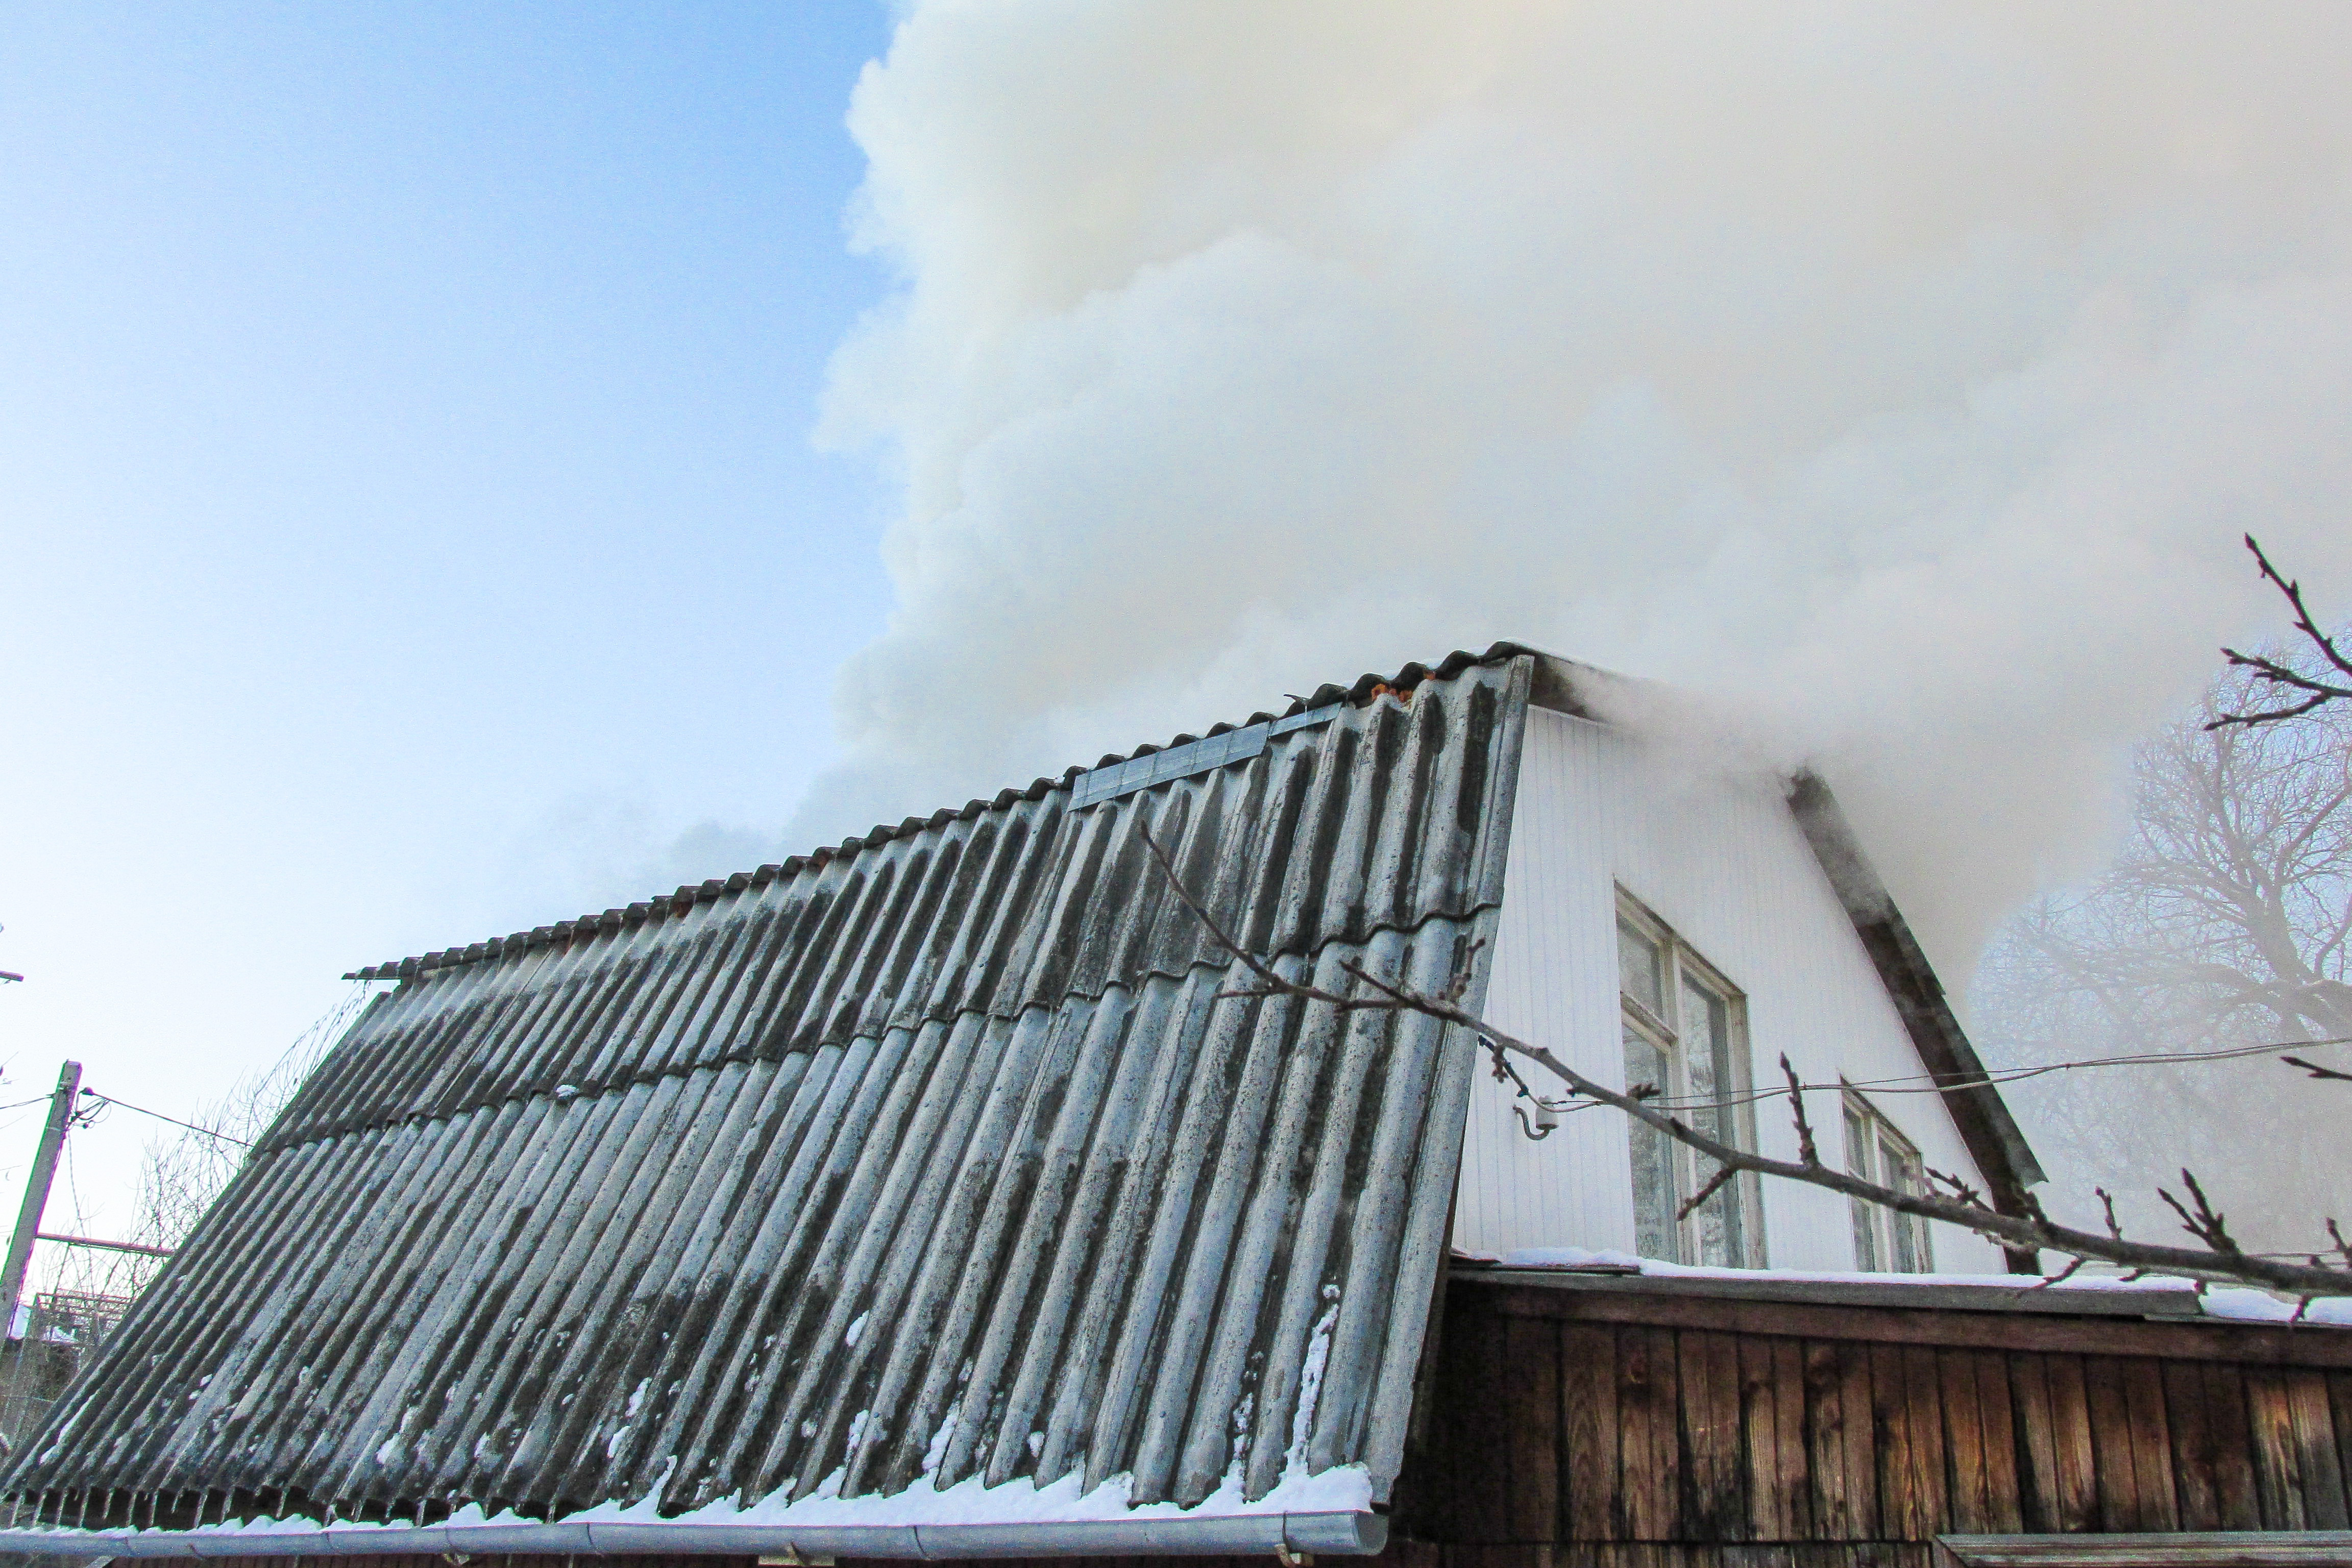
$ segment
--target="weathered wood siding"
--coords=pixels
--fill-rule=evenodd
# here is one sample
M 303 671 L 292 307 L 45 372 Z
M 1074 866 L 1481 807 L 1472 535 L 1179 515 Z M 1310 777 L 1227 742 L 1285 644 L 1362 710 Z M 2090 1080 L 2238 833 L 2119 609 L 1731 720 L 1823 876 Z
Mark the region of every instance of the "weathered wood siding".
M 1397 1522 L 1402 1533 L 1425 1542 L 1495 1546 L 1538 1543 L 1927 1542 L 1939 1534 L 2347 1529 L 2352 1436 L 2352 1349 L 2340 1331 L 2227 1328 L 2001 1314 L 1907 1312 L 1619 1296 L 1457 1281 L 1451 1287 L 1433 1403 Z

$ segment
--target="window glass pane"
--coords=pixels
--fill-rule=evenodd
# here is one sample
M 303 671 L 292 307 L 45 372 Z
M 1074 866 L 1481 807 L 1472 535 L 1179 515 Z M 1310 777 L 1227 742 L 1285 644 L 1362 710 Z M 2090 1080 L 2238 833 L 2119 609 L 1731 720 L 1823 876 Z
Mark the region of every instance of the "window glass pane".
M 1876 1140 L 1866 1113 L 1849 1100 L 1844 1109 L 1844 1129 L 1849 1173 L 1864 1181 L 1876 1181 L 1873 1159 Z
M 1690 1120 L 1698 1130 L 1724 1142 L 1737 1143 L 1740 1119 L 1735 1107 L 1722 1103 L 1738 1091 L 1738 1079 L 1730 1058 L 1729 1002 L 1687 978 L 1681 992 L 1683 1039 L 1689 1076 Z M 1717 1192 L 1693 1216 L 1699 1262 L 1713 1266 L 1740 1267 L 1746 1264 L 1739 1184 L 1736 1180 Z M 1716 1173 L 1715 1163 L 1701 1157 L 1695 1160 L 1694 1192 Z
M 1641 1257 L 1667 1261 L 1680 1261 L 1675 1216 L 1681 1202 L 1674 1146 L 1665 1135 L 1629 1117 L 1636 1250 Z M 1628 1088 L 1645 1082 L 1657 1085 L 1662 1092 L 1672 1093 L 1668 1058 L 1649 1038 L 1629 1027 L 1624 1034 L 1625 1070 Z
M 1876 1140 L 1864 1113 L 1851 1102 L 1844 1107 L 1844 1131 L 1850 1174 L 1866 1181 L 1874 1179 L 1872 1166 Z M 1856 1268 L 1864 1271 L 1878 1271 L 1882 1267 L 1878 1239 L 1876 1206 L 1857 1198 L 1850 1200 Z
M 1934 1271 L 1929 1238 L 1928 1222 L 1922 1217 L 1906 1215 L 1903 1218 L 1908 1254 L 1914 1260 L 1909 1266 L 1915 1272 L 1928 1273 Z
M 1850 1199 L 1856 1267 L 1859 1271 L 1878 1272 L 1881 1268 L 1876 1231 L 1875 1206 L 1857 1198 Z
M 1641 1004 L 1655 1016 L 1664 1017 L 1661 952 L 1657 944 L 1626 922 L 1621 921 L 1618 927 L 1622 991 Z
M 1888 1226 L 1893 1244 L 1892 1268 L 1905 1272 L 1923 1272 L 1927 1268 L 1922 1232 L 1925 1224 L 1915 1216 L 1888 1213 Z M 1886 1184 L 1906 1194 L 1925 1192 L 1924 1172 L 1917 1158 L 1898 1145 L 1885 1142 L 1882 1145 L 1882 1167 L 1887 1173 Z

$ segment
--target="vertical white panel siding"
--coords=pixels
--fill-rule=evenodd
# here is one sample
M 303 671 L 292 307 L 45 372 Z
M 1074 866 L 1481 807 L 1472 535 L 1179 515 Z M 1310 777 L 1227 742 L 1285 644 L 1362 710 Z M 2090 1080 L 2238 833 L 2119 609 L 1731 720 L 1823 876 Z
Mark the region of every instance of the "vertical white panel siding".
M 1538 709 L 1530 712 L 1487 1010 L 1500 1027 L 1545 1043 L 1601 1081 L 1622 1083 L 1615 953 L 1614 889 L 1622 883 L 1746 994 L 1754 1080 L 1779 1081 L 1778 1058 L 1785 1051 L 1809 1083 L 1915 1077 L 1924 1069 L 1848 919 L 1787 808 L 1779 779 L 1694 773 L 1688 761 L 1600 725 Z M 1470 1107 L 1455 1225 L 1456 1246 L 1482 1253 L 1547 1245 L 1633 1249 L 1633 1209 L 1625 1121 L 1607 1109 L 1577 1111 L 1540 1143 L 1524 1138 L 1511 1111 L 1511 1089 L 1482 1075 Z M 1766 1259 L 1775 1268 L 1848 1269 L 1854 1266 L 1847 1200 L 1796 1183 L 1763 1184 Z M 1878 1094 L 1874 1100 L 1938 1169 L 1978 1174 L 1937 1096 Z M 1938 1271 L 2000 1271 L 2000 1253 L 1970 1235 L 1938 1225 L 1933 1245 Z M 1797 1142 L 1782 1100 L 1758 1107 L 1757 1133 L 1765 1152 L 1793 1159 Z M 1824 1159 L 1842 1161 L 1843 1125 L 1835 1094 L 1820 1093 L 1808 1103 Z
M 1530 710 L 1486 1009 L 1497 1026 L 1560 1053 L 1581 1071 L 1612 1083 L 1622 1080 L 1611 848 L 1627 831 L 1621 788 L 1580 732 L 1600 729 L 1538 708 Z M 1511 1110 L 1514 1089 L 1482 1072 L 1471 1097 L 1455 1222 L 1456 1246 L 1485 1253 L 1534 1246 L 1633 1247 L 1632 1193 L 1625 1131 L 1617 1114 L 1603 1109 L 1572 1112 L 1540 1143 L 1525 1138 Z M 1551 1092 L 1540 1077 L 1528 1079 L 1538 1092 Z

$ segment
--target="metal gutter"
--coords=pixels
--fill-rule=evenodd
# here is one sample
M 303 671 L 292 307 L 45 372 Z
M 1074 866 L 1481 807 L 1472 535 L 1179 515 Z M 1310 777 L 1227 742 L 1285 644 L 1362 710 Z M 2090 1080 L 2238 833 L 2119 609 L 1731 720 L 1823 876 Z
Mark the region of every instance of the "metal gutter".
M 1251 1555 L 1293 1552 L 1369 1555 L 1381 1552 L 1389 1536 L 1386 1518 L 1371 1512 L 1339 1511 L 1095 1521 L 887 1526 L 712 1525 L 624 1521 L 402 1527 L 333 1527 L 310 1531 L 0 1530 L 0 1552 L 58 1557 L 222 1558 L 467 1553 L 606 1555 L 704 1554 L 939 1560 L 1159 1554 Z

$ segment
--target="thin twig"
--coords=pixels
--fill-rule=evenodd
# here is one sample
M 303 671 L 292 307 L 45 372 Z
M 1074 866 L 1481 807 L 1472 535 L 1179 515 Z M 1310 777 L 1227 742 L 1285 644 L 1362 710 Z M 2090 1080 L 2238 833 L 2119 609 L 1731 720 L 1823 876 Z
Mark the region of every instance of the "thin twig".
M 1726 1165 L 1718 1168 L 1711 1178 L 1691 1197 L 1679 1206 L 1675 1216 L 1677 1224 L 1686 1219 L 1726 1184 L 1740 1173 L 1735 1168 Z
M 2303 700 L 2273 709 L 2223 715 L 2204 726 L 2208 731 L 2234 726 L 2251 727 L 2295 719 L 2338 700 L 2352 700 L 2352 687 L 2307 676 L 2283 662 L 2263 655 L 2251 655 L 2225 647 L 2221 651 L 2229 665 L 2251 670 L 2257 679 L 2274 687 L 2307 694 Z M 2258 563 L 2261 574 L 2283 594 L 2294 612 L 2294 626 L 2334 669 L 2352 678 L 2352 660 L 2316 623 L 2306 605 L 2299 583 L 2286 578 L 2274 566 L 2253 536 L 2248 532 L 2242 541 Z
M 1811 1168 L 1821 1167 L 1815 1138 L 1805 1110 L 1801 1083 L 1786 1053 L 1781 1053 L 1780 1064 L 1788 1081 L 1792 1114 L 1799 1141 L 1800 1158 L 1802 1164 Z

